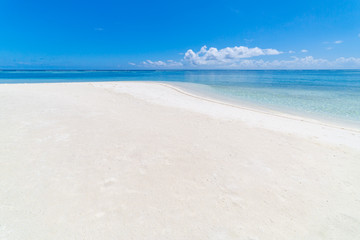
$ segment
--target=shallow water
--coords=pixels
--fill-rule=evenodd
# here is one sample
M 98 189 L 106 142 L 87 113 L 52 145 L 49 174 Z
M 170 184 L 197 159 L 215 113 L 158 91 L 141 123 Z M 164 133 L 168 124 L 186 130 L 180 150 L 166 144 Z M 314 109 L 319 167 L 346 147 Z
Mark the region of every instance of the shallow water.
M 212 96 L 231 101 L 246 103 L 294 114 L 328 120 L 345 122 L 360 127 L 360 70 L 254 70 L 250 71 L 218 70 L 202 70 L 200 71 L 0 71 L 0 83 L 25 83 L 58 82 L 106 81 L 154 81 L 177 82 L 180 86 Z M 185 85 L 183 83 L 196 83 Z

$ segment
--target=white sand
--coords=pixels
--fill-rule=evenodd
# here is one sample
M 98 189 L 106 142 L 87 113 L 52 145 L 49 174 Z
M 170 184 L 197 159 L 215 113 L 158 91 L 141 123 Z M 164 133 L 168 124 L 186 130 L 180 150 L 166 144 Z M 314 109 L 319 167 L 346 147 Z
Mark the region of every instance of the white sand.
M 201 99 L 184 93 L 177 89 L 156 83 L 122 83 L 85 83 L 0 85 L 0 239 L 152 239 L 156 240 L 225 239 L 263 240 L 330 239 L 360 239 L 360 131 L 325 125 L 316 121 L 280 114 L 230 106 Z

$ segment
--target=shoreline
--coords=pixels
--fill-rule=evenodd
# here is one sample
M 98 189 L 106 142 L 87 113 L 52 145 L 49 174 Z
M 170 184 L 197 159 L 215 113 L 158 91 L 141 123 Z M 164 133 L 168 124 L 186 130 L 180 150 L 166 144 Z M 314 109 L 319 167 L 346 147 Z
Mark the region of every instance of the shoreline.
M 303 116 L 290 113 L 286 113 L 285 111 L 271 109 L 266 107 L 251 105 L 246 105 L 246 103 L 241 103 L 237 104 L 237 103 L 228 102 L 225 100 L 213 98 L 209 96 L 203 96 L 199 94 L 193 93 L 175 85 L 170 84 L 172 83 L 158 83 L 186 95 L 203 100 L 223 105 L 232 107 L 260 113 L 268 115 L 272 115 L 278 117 L 285 118 L 298 121 L 302 121 L 327 127 L 340 129 L 356 133 L 360 133 L 360 127 L 358 128 L 339 121 L 337 122 L 333 122 L 327 121 L 323 119 L 312 118 L 311 116 Z M 152 82 L 155 83 L 157 82 Z
M 119 82 L 87 82 L 98 87 L 102 87 L 128 94 L 140 99 L 153 103 L 177 108 L 181 108 L 208 115 L 220 119 L 239 120 L 250 126 L 263 128 L 288 134 L 294 134 L 308 138 L 315 138 L 323 142 L 334 144 L 340 144 L 352 147 L 356 149 L 359 148 L 357 142 L 360 142 L 360 129 L 357 129 L 342 125 L 337 125 L 321 121 L 316 119 L 306 118 L 281 112 L 274 111 L 270 109 L 263 109 L 252 107 L 237 105 L 219 100 L 194 94 L 169 83 L 157 82 L 146 82 L 123 81 Z M 163 94 L 170 98 L 176 96 L 176 94 L 172 95 L 171 90 L 179 94 L 178 98 L 172 102 L 160 97 Z M 159 86 L 165 89 L 153 88 L 154 94 L 142 90 L 147 86 Z M 181 96 L 190 98 L 186 104 L 182 103 Z M 166 92 L 167 88 L 171 92 Z M 130 85 L 134 85 L 133 89 Z
M 233 99 L 230 97 L 224 96 L 218 93 L 214 93 L 210 94 L 205 91 L 201 91 L 193 89 L 191 87 L 185 87 L 181 85 L 183 84 L 187 85 L 189 83 L 179 82 L 159 82 L 182 91 L 187 94 L 193 95 L 201 98 L 208 99 L 211 101 L 217 102 L 220 104 L 224 104 L 265 113 L 266 114 L 271 114 L 285 117 L 286 118 L 292 118 L 296 120 L 303 120 L 308 122 L 312 122 L 331 127 L 347 129 L 350 131 L 356 131 L 360 132 L 360 127 L 359 123 L 356 123 L 351 120 L 335 118 L 325 117 L 319 114 L 318 115 L 306 113 L 297 112 L 293 110 L 281 108 L 282 107 L 268 106 L 263 104 L 253 103 L 250 101 L 245 101 L 237 99 Z
M 50 84 L 77 84 L 108 83 L 112 84 L 119 83 L 132 83 L 155 84 L 161 85 L 167 87 L 185 95 L 217 104 L 260 113 L 268 115 L 276 116 L 281 118 L 285 118 L 297 121 L 303 121 L 308 123 L 321 125 L 326 127 L 340 129 L 356 133 L 360 133 L 360 127 L 355 124 L 351 124 L 345 120 L 328 120 L 327 118 L 323 118 L 294 112 L 286 112 L 286 110 L 282 111 L 281 108 L 273 108 L 257 104 L 253 104 L 246 102 L 234 101 L 228 100 L 219 96 L 219 98 L 211 96 L 206 95 L 206 93 L 200 93 L 184 87 L 178 85 L 178 83 L 187 84 L 186 82 L 175 82 L 153 81 L 135 81 L 137 80 L 127 81 L 122 80 L 120 81 L 90 81 L 68 82 L 45 82 L 23 83 L 0 83 L 0 85 L 7 85 Z M 204 84 L 196 83 L 195 84 L 203 85 Z

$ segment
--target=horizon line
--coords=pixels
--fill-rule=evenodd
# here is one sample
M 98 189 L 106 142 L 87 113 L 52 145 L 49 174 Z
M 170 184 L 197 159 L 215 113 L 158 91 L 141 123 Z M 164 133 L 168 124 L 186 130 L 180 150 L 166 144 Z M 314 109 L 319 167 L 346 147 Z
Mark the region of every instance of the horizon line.
M 120 71 L 172 71 L 288 71 L 286 70 L 292 71 L 296 70 L 301 71 L 318 71 L 325 70 L 329 71 L 334 70 L 334 71 L 343 70 L 360 70 L 360 68 L 339 68 L 329 69 L 325 68 L 313 69 L 306 68 L 302 69 L 298 69 L 296 68 L 292 69 L 288 68 L 290 69 L 0 69 L 0 71 L 5 71 L 3 72 L 10 71 L 59 71 L 100 71 L 98 72 L 105 71 L 115 71 L 113 72 Z

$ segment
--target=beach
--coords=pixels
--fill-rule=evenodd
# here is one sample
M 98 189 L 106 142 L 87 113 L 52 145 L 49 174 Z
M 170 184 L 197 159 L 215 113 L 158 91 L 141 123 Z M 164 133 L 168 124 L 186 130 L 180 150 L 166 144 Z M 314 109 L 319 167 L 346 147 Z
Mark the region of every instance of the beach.
M 170 84 L 151 82 L 86 82 L 76 83 L 0 84 L 0 239 L 226 239 L 360 239 L 360 130 L 287 114 L 235 105 L 194 95 Z

